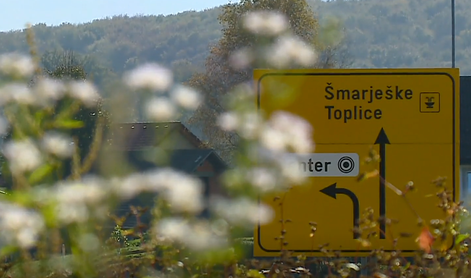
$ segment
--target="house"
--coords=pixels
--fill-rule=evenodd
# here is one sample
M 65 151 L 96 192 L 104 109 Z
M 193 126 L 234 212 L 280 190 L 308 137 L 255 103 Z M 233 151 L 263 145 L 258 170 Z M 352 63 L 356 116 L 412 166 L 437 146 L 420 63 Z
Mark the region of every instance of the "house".
M 188 129 L 180 122 L 162 122 L 160 123 L 121 123 L 112 125 L 110 132 L 110 140 L 106 152 L 110 153 L 119 153 L 129 164 L 135 171 L 144 171 L 161 167 L 171 167 L 174 169 L 200 178 L 205 186 L 205 196 L 225 194 L 219 181 L 220 176 L 227 168 L 226 164 L 213 149 L 208 148 Z M 122 215 L 128 212 L 131 205 L 138 206 L 149 206 L 153 205 L 153 199 L 155 196 L 151 194 L 141 194 L 141 196 L 120 205 L 117 214 Z M 125 227 L 134 225 L 135 221 L 131 219 L 125 223 Z M 142 220 L 146 222 L 151 218 L 149 213 Z M 204 211 L 201 216 L 208 216 L 209 211 Z

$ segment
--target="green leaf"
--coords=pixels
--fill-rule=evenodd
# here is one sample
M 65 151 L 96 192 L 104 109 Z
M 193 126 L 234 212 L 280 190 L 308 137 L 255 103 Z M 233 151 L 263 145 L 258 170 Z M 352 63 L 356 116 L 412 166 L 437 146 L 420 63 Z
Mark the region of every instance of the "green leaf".
M 17 247 L 13 245 L 6 245 L 6 246 L 2 248 L 0 252 L 0 256 L 2 256 L 2 257 L 10 255 L 18 251 L 18 247 Z
M 458 235 L 455 241 L 456 246 L 457 245 L 459 244 L 464 240 L 468 238 L 469 238 L 470 235 L 468 234 L 461 234 L 459 235 Z
M 45 220 L 47 226 L 50 227 L 57 227 L 58 223 L 56 220 L 56 207 L 53 205 L 46 205 L 48 206 L 44 206 L 41 208 L 41 212 Z
M 47 176 L 53 172 L 54 168 L 52 165 L 49 164 L 45 164 L 43 165 L 32 172 L 28 179 L 29 183 L 33 184 L 37 183 L 41 181 Z
M 45 110 L 39 110 L 41 111 L 37 111 L 34 115 L 34 117 L 37 123 L 41 123 L 42 121 L 45 117 L 47 113 L 47 111 Z
M 74 129 L 82 128 L 84 125 L 85 124 L 81 121 L 75 120 L 61 120 L 56 122 L 55 122 L 54 126 L 57 128 L 61 128 Z
M 265 276 L 258 271 L 254 269 L 252 269 L 247 272 L 247 277 L 260 278 L 264 278 Z
M 15 192 L 11 192 L 13 193 L 9 195 L 6 195 L 9 201 L 10 201 L 17 204 L 26 206 L 30 206 L 32 202 L 33 196 L 32 194 L 26 192 L 16 191 Z

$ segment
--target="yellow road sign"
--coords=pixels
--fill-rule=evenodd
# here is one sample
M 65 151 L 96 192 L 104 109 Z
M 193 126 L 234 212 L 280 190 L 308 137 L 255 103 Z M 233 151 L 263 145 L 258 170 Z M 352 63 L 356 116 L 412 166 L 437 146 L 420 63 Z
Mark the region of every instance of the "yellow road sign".
M 425 221 L 443 217 L 443 211 L 436 207 L 437 199 L 426 195 L 436 194 L 437 188 L 430 182 L 440 176 L 447 177 L 447 185 L 452 190 L 454 201 L 459 199 L 459 69 L 390 69 L 360 70 L 341 69 L 337 70 L 255 70 L 254 75 L 259 110 L 269 114 L 276 110 L 285 110 L 303 117 L 312 124 L 316 153 L 299 155 L 300 170 L 310 177 L 307 186 L 294 188 L 283 196 L 282 210 L 273 201 L 273 196 L 268 196 L 261 201 L 273 206 L 276 214 L 272 223 L 256 227 L 254 237 L 254 255 L 259 256 L 276 256 L 280 249 L 280 242 L 275 240 L 284 228 L 287 232 L 285 238 L 288 243 L 286 249 L 312 256 L 323 256 L 318 246 L 325 243 L 346 255 L 367 255 L 371 250 L 381 248 L 392 250 L 392 241 L 402 233 L 411 233 L 412 237 L 399 239 L 397 247 L 405 252 L 411 252 L 419 249 L 415 240 L 420 232 L 417 217 L 401 197 L 385 186 L 385 180 L 403 190 L 409 181 L 413 181 L 418 190 L 408 194 L 408 198 L 419 216 Z M 379 238 L 372 240 L 372 245 L 367 248 L 360 246 L 352 230 L 356 224 L 356 220 L 366 208 L 373 208 L 376 218 L 383 214 L 386 218 L 400 220 L 396 225 L 378 227 Z M 364 160 L 372 147 L 379 153 L 381 161 L 372 166 L 365 165 Z M 357 183 L 358 174 L 375 167 L 379 172 L 379 176 Z M 318 224 L 316 235 L 310 238 L 310 221 Z M 281 228 L 280 218 L 291 220 Z

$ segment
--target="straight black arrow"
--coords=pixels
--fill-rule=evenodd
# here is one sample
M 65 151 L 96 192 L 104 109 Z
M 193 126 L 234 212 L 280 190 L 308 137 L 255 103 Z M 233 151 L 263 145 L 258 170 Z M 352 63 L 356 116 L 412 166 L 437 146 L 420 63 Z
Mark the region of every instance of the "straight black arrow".
M 351 200 L 353 204 L 353 227 L 358 228 L 358 223 L 360 215 L 359 206 L 359 202 L 357 196 L 351 191 L 345 188 L 338 188 L 336 187 L 337 183 L 335 183 L 319 191 L 321 192 L 328 196 L 333 198 L 336 199 L 337 195 L 338 194 L 342 194 L 348 196 Z M 359 234 L 358 234 L 356 229 L 355 229 L 353 238 L 355 239 L 359 238 Z
M 379 200 L 380 208 L 379 213 L 382 220 L 380 224 L 380 230 L 382 231 L 380 234 L 380 239 L 385 239 L 386 224 L 386 218 L 385 220 L 386 214 L 386 188 L 385 184 L 386 180 L 386 144 L 390 144 L 389 140 L 383 128 L 382 127 L 376 139 L 375 144 L 379 144 L 380 162 L 380 187 Z

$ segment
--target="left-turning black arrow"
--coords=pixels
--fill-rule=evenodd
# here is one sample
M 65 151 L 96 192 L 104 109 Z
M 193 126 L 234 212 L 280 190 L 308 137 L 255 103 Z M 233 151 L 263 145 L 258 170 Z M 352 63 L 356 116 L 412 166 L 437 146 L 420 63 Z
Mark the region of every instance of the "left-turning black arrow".
M 319 191 L 321 192 L 328 196 L 333 198 L 336 199 L 337 195 L 338 194 L 342 194 L 348 196 L 351 200 L 353 204 L 353 227 L 357 228 L 360 215 L 359 208 L 359 202 L 357 196 L 351 191 L 347 189 L 343 188 L 336 188 L 337 184 L 335 183 Z M 359 235 L 355 230 L 353 234 L 353 235 L 355 239 L 359 237 Z

